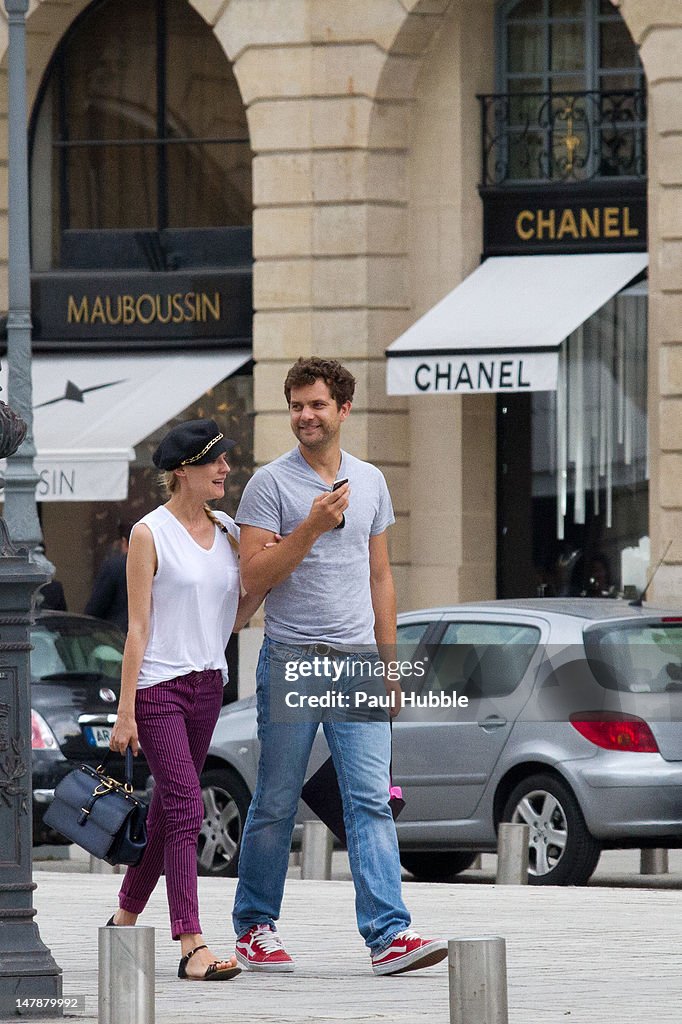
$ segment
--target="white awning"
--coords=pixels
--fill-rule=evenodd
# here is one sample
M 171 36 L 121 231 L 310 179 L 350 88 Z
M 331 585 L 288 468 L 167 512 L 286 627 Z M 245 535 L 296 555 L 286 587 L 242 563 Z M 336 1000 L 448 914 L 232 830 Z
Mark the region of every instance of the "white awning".
M 39 501 L 102 501 L 123 500 L 128 496 L 128 463 L 134 459 L 134 447 L 202 396 L 207 390 L 235 372 L 252 357 L 248 350 L 223 352 L 112 356 L 104 354 L 62 357 L 48 355 L 33 357 L 32 364 L 35 445 L 37 450 L 36 469 L 40 477 L 35 496 Z M 11 404 L 12 395 L 8 393 L 6 359 L 0 374 L 1 398 Z
M 387 393 L 392 395 L 557 390 L 558 348 L 561 342 L 647 267 L 647 253 L 609 253 L 601 254 L 491 257 L 387 348 Z

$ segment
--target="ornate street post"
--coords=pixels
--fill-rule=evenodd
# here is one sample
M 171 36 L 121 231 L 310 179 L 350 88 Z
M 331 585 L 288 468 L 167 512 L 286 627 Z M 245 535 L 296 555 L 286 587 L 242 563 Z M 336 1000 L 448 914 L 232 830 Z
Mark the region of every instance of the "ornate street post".
M 4 521 L 0 517 L 0 1020 L 16 1012 L 16 999 L 58 1000 L 61 995 L 61 972 L 41 938 L 34 917 L 32 895 L 35 885 L 32 880 L 32 830 L 30 668 L 29 661 L 33 593 L 47 578 L 47 574 L 30 561 L 26 549 L 18 550 L 11 542 Z M 26 432 L 25 423 L 0 401 L 0 458 L 12 455 Z M 42 1016 L 61 1016 L 60 1008 L 43 1003 Z
M 35 551 L 42 546 L 42 536 L 35 499 L 35 489 L 38 481 L 33 462 L 36 453 L 33 437 L 31 358 L 29 210 L 26 83 L 26 31 L 25 18 L 29 0 L 4 0 L 9 22 L 8 67 L 8 82 L 9 260 L 9 307 L 7 324 L 9 397 L 14 408 L 27 425 L 26 438 L 18 452 L 7 464 L 4 514 L 10 534 L 14 542 L 28 548 L 36 561 L 43 562 L 41 550 L 36 560 Z
M 30 633 L 34 592 L 50 577 L 46 568 L 29 559 L 29 550 L 40 546 L 41 534 L 35 502 L 36 475 L 33 469 L 34 446 L 32 436 L 30 281 L 26 96 L 25 21 L 28 0 L 4 0 L 9 22 L 9 293 L 8 338 L 9 391 L 19 407 L 20 416 L 0 401 L 0 458 L 8 458 L 7 480 L 12 482 L 6 497 L 5 510 L 10 530 L 0 517 L 0 1018 L 17 1013 L 16 999 L 43 999 L 41 1016 L 62 1016 L 62 1010 L 55 1004 L 61 995 L 61 971 L 40 938 L 32 897 L 32 796 L 31 773 Z M 21 454 L 14 459 L 15 453 L 21 445 Z M 10 536 L 22 546 L 16 548 Z

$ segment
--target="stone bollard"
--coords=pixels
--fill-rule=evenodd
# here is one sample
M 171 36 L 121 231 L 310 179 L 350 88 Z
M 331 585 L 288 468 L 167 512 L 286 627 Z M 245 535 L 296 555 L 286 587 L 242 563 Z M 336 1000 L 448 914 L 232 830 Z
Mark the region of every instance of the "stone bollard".
M 107 862 L 96 857 L 92 854 L 90 854 L 89 861 L 89 873 L 116 874 L 121 874 L 121 865 L 111 865 Z
M 474 860 L 470 866 L 470 870 L 482 870 L 482 856 L 479 852 L 476 856 Z
M 529 850 L 529 826 L 524 824 L 504 822 L 499 824 L 498 839 L 498 860 L 496 880 L 497 884 L 527 884 L 528 880 Z
M 155 956 L 154 929 L 146 926 L 118 927 L 99 927 L 98 934 L 99 972 L 98 1003 L 98 1024 L 155 1024 Z
M 318 820 L 311 820 L 304 823 L 301 853 L 301 879 L 329 880 L 331 876 L 333 841 L 332 834 L 324 823 Z
M 654 848 L 652 849 L 642 849 L 640 859 L 640 873 L 644 875 L 654 875 L 667 874 L 669 870 L 669 861 L 668 850 L 663 848 Z
M 448 945 L 448 957 L 450 1024 L 508 1024 L 508 1013 L 505 940 L 501 937 L 485 936 L 474 938 L 449 940 Z

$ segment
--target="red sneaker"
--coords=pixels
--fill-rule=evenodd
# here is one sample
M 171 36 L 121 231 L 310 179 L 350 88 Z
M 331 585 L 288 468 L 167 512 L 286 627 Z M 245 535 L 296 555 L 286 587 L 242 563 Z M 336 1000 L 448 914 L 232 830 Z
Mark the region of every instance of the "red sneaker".
M 278 973 L 292 972 L 294 968 L 294 962 L 284 948 L 281 940 L 276 930 L 268 925 L 262 924 L 253 926 L 237 940 L 235 953 L 238 962 L 245 968 L 251 971 Z
M 388 947 L 380 953 L 371 956 L 372 968 L 375 975 L 390 975 L 423 968 L 433 965 L 443 960 L 447 955 L 447 942 L 443 940 L 429 940 L 421 938 L 416 932 L 409 928 L 396 934 Z

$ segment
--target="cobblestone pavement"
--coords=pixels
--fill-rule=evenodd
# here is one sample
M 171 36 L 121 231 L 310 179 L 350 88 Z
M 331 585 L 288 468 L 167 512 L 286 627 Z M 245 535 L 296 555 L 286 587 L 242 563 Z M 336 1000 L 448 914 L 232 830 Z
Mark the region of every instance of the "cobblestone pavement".
M 591 885 L 578 889 L 494 886 L 494 856 L 484 855 L 483 870 L 462 875 L 462 884 L 436 885 L 405 883 L 405 896 L 417 928 L 424 934 L 458 937 L 496 934 L 507 938 L 510 1024 L 603 1024 L 679 1022 L 682 1015 L 682 953 L 680 946 L 682 855 L 671 851 L 671 874 L 645 878 L 638 875 L 639 853 L 606 854 Z M 142 922 L 156 928 L 156 1021 L 165 1024 L 228 1022 L 232 1024 L 272 1024 L 340 1022 L 344 1024 L 448 1024 L 448 964 L 394 978 L 375 978 L 355 927 L 352 884 L 346 880 L 347 866 L 344 856 L 335 854 L 334 882 L 299 881 L 295 867 L 290 871 L 280 929 L 296 962 L 295 975 L 242 975 L 233 982 L 200 987 L 177 980 L 178 947 L 169 939 L 164 887 L 156 891 Z M 77 1024 L 94 1024 L 97 1018 L 97 931 L 114 909 L 120 877 L 85 873 L 81 871 L 38 870 L 35 899 L 41 935 L 64 971 L 64 995 L 85 994 L 86 1010 L 74 1018 Z M 229 918 L 235 881 L 200 879 L 200 896 L 205 934 L 217 953 L 228 952 L 233 941 Z

